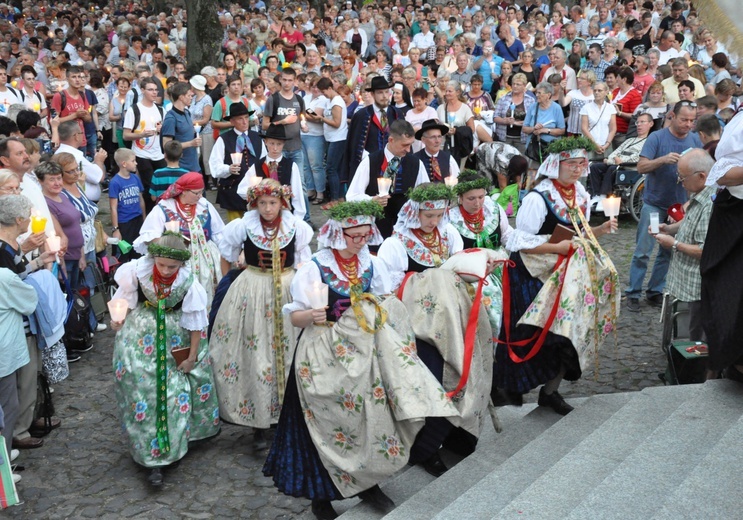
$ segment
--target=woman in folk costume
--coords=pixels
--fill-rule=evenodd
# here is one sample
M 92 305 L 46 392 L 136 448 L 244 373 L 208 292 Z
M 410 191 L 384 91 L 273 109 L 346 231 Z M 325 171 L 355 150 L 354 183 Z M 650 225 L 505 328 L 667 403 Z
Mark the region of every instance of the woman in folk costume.
M 202 174 L 195 172 L 191 172 L 181 176 L 160 198 L 156 206 L 147 216 L 140 230 L 140 235 L 132 246 L 142 255 L 147 253 L 149 243 L 161 236 L 167 230 L 181 233 L 188 241 L 191 254 L 189 265 L 191 272 L 196 276 L 207 295 L 207 307 L 210 307 L 217 286 L 222 276 L 219 250 L 217 246 L 218 237 L 224 228 L 224 223 L 215 207 L 203 196 L 205 186 Z
M 381 236 L 374 222 L 383 212 L 377 202 L 342 202 L 330 210 L 330 219 L 321 229 L 318 240 L 321 249 L 299 269 L 291 285 L 292 303 L 283 307 L 294 325 L 303 329 L 293 360 L 277 430 L 263 472 L 272 477 L 277 488 L 288 495 L 312 499 L 312 510 L 319 519 L 337 517 L 330 501 L 358 495 L 387 513 L 394 505 L 376 485 L 405 466 L 408 460 L 410 448 L 426 417 L 459 415 L 443 389 L 416 354 L 414 335 L 405 308 L 396 298 L 383 296 L 390 292 L 389 277 L 383 263 L 369 253 L 368 245 L 380 244 Z M 317 297 L 324 288 L 327 283 L 327 301 Z
M 504 319 L 496 354 L 493 401 L 499 404 L 520 404 L 523 395 L 541 384 L 538 403 L 564 415 L 573 410 L 557 391 L 562 379 L 578 380 L 590 357 L 595 356 L 603 341 L 615 328 L 619 311 L 618 282 L 616 270 L 608 255 L 595 238 L 616 229 L 616 221 L 612 219 L 596 227 L 589 227 L 590 197 L 578 179 L 588 172 L 588 153 L 594 146 L 584 137 L 571 137 L 554 141 L 548 148 L 548 157 L 540 167 L 536 187 L 524 199 L 516 217 L 516 228 L 507 245 L 515 266 L 508 269 L 508 278 L 504 278 Z
M 210 339 L 210 350 L 213 361 L 221 415 L 224 420 L 254 428 L 254 450 L 265 449 L 264 431 L 279 420 L 287 376 L 299 332 L 282 313 L 282 307 L 291 301 L 290 286 L 297 266 L 308 261 L 311 257 L 310 244 L 313 232 L 309 225 L 293 215 L 290 209 L 291 189 L 272 179 L 264 179 L 247 191 L 248 211 L 242 218 L 229 223 L 222 232 L 219 245 L 223 259 L 235 263 L 242 251 L 247 266 L 230 286 L 217 312 Z
M 113 362 L 116 399 L 132 457 L 136 463 L 152 469 L 148 481 L 157 487 L 163 483 L 162 468 L 182 459 L 188 451 L 188 443 L 216 435 L 219 430 L 218 406 L 205 332 L 207 324 L 206 293 L 187 265 L 190 253 L 181 235 L 167 232 L 148 245 L 148 255 L 124 264 L 116 271 L 115 279 L 119 287 L 114 297 L 125 299 L 131 311 L 124 321 L 112 322 L 112 328 L 117 331 L 114 347 Z
M 492 200 L 488 193 L 492 186 L 491 181 L 472 170 L 467 170 L 460 175 L 458 182 L 453 188 L 458 197 L 458 204 L 449 210 L 449 220 L 461 236 L 464 249 L 484 248 L 496 251 L 503 256 L 507 256 L 504 247 L 513 231 L 503 208 Z M 483 297 L 482 302 L 487 311 L 491 325 L 493 337 L 497 338 L 501 327 L 502 311 L 502 265 L 498 265 L 488 278 L 488 283 L 483 289 Z
M 462 240 L 455 228 L 448 223 L 448 209 L 453 193 L 445 184 L 425 183 L 409 191 L 409 199 L 399 212 L 392 236 L 384 241 L 377 255 L 389 269 L 392 286 L 407 309 L 415 334 L 418 355 L 449 394 L 461 416 L 449 420 L 439 417 L 428 417 L 411 450 L 411 463 L 421 463 L 426 471 L 437 477 L 447 470 L 437 451 L 450 435 L 456 450 L 463 453 L 471 453 L 484 423 L 492 378 L 493 348 L 489 322 L 479 298 L 473 299 L 474 290 L 451 269 L 438 269 L 450 256 L 462 250 Z M 469 321 L 476 330 L 470 341 L 471 350 L 467 349 L 465 338 Z

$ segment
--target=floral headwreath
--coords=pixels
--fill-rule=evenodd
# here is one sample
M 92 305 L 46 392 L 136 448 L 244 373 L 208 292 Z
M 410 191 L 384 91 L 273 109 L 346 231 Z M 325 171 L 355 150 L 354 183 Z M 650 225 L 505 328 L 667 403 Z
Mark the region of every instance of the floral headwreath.
M 191 252 L 187 249 L 179 249 L 173 248 L 159 244 L 157 241 L 149 242 L 147 249 L 150 256 L 154 257 L 165 258 L 186 262 L 191 258 Z M 165 231 L 162 236 L 173 236 L 177 237 L 181 240 L 185 240 L 182 234 L 168 231 Z
M 552 142 L 547 148 L 548 155 L 538 169 L 538 176 L 544 176 L 551 179 L 556 179 L 559 175 L 559 165 L 562 161 L 575 158 L 581 158 L 588 159 L 588 152 L 595 150 L 595 146 L 592 141 L 582 136 L 574 136 L 572 137 L 558 139 Z M 586 167 L 582 175 L 588 175 L 589 168 L 587 160 Z
M 262 196 L 272 196 L 280 199 L 283 207 L 287 209 L 291 207 L 291 203 L 292 191 L 290 185 L 282 185 L 278 186 L 272 185 L 274 183 L 265 183 L 261 182 L 249 188 L 246 195 L 247 203 L 249 209 L 256 209 L 258 199 Z
M 453 188 L 454 193 L 459 196 L 469 191 L 477 189 L 484 189 L 487 193 L 490 189 L 492 185 L 491 180 L 479 174 L 474 170 L 465 170 L 459 175 L 457 184 Z
M 419 229 L 421 226 L 419 215 L 420 211 L 433 210 L 447 210 L 453 195 L 451 188 L 443 184 L 437 183 L 413 188 L 408 191 L 408 200 L 399 211 L 397 221 L 394 227 L 395 231 L 402 232 L 406 229 Z M 438 227 L 443 228 L 448 222 L 448 211 L 445 211 Z
M 318 244 L 322 247 L 328 247 L 338 250 L 346 249 L 346 241 L 344 237 L 344 229 L 365 225 L 370 225 L 372 230 L 372 238 L 367 241 L 367 245 L 378 245 L 382 243 L 383 239 L 375 223 L 376 218 L 383 216 L 383 207 L 374 201 L 364 201 L 362 202 L 345 202 L 337 205 L 330 209 L 328 213 L 329 219 L 321 228 L 317 237 Z

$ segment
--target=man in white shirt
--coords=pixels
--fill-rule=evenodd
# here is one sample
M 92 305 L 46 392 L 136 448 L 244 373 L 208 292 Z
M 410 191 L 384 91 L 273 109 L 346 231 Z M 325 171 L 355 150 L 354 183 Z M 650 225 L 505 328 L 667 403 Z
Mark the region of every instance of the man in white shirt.
M 415 35 L 413 39 L 412 46 L 421 50 L 421 55 L 425 55 L 429 47 L 434 46 L 434 34 L 430 30 L 429 21 L 424 19 L 419 22 L 421 32 Z
M 67 121 L 59 125 L 58 132 L 60 141 L 60 145 L 54 155 L 65 152 L 73 155 L 77 164 L 82 166 L 82 171 L 85 181 L 85 194 L 87 198 L 93 202 L 98 202 L 100 198 L 101 192 L 100 183 L 104 177 L 105 167 L 104 163 L 108 153 L 102 149 L 97 151 L 94 158 L 94 162 L 90 162 L 79 148 L 81 139 L 80 138 L 81 133 L 78 125 L 76 121 Z
M 673 59 L 681 57 L 681 52 L 673 47 L 676 39 L 674 32 L 667 30 L 662 33 L 660 41 L 655 49 L 660 53 L 660 57 L 658 63 L 661 66 L 666 64 Z
M 566 65 L 567 53 L 564 49 L 554 48 L 550 50 L 548 55 L 553 65 L 547 69 L 542 77 L 545 82 L 553 74 L 559 74 L 562 79 L 561 85 L 565 92 L 577 89 L 577 78 L 574 70 Z
M 423 163 L 429 177 L 432 182 L 444 182 L 445 177 L 450 177 L 457 178 L 460 171 L 457 162 L 448 151 L 441 151 L 444 141 L 444 136 L 448 133 L 449 129 L 446 125 L 439 124 L 436 119 L 431 119 L 424 122 L 421 127 L 416 133 L 415 137 L 423 143 L 424 148 L 415 154 Z
M 20 98 L 16 95 L 16 91 L 7 86 L 8 79 L 7 72 L 3 64 L 0 62 L 0 116 L 7 116 L 10 105 L 22 102 Z

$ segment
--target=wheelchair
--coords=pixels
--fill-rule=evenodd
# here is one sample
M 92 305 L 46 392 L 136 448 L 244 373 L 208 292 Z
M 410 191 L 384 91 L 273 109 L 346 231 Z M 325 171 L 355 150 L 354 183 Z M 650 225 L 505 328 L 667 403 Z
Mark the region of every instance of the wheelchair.
M 644 185 L 645 175 L 638 172 L 633 165 L 624 165 L 615 171 L 613 190 L 614 195 L 621 198 L 620 214 L 624 214 L 629 213 L 637 223 L 640 219 L 640 215 L 643 205 Z

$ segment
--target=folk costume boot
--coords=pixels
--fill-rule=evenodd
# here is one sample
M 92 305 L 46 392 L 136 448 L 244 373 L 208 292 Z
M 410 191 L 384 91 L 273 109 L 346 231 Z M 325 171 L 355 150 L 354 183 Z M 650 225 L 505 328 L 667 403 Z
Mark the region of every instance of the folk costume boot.
M 163 474 L 161 468 L 153 468 L 150 473 L 148 477 L 148 482 L 154 487 L 159 487 L 163 485 Z
M 544 386 L 540 390 L 538 401 L 538 405 L 552 408 L 557 413 L 564 416 L 571 412 L 574 408 L 566 402 L 556 389 L 552 394 L 547 394 Z
M 438 478 L 445 473 L 448 469 L 440 456 L 439 452 L 436 452 L 428 459 L 422 464 L 425 471 L 430 474 Z
M 254 452 L 262 451 L 267 448 L 266 430 L 254 428 L 253 449 Z
M 312 500 L 311 510 L 312 512 L 318 520 L 331 520 L 335 519 L 339 516 L 332 506 L 330 501 L 324 500 Z
M 377 484 L 369 489 L 365 490 L 358 494 L 359 498 L 369 503 L 369 504 L 380 512 L 387 514 L 393 511 L 395 507 L 394 502 L 386 495 L 381 490 Z

